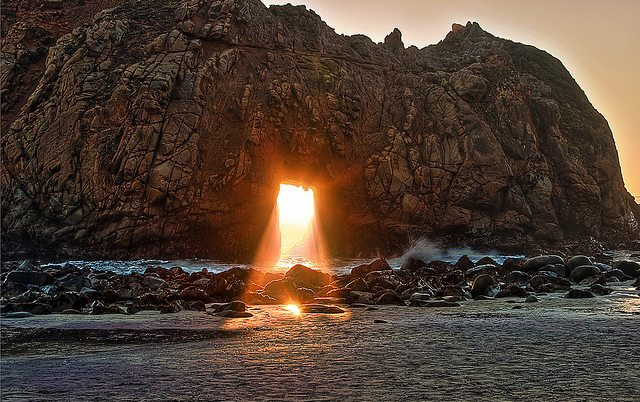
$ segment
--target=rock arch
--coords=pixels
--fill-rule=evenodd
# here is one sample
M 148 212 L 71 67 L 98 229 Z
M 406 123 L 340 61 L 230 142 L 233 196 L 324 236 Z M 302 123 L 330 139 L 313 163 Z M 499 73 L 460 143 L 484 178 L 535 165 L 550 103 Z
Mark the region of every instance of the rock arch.
M 613 138 L 604 118 L 592 106 L 560 62 L 540 50 L 494 37 L 472 22 L 452 32 L 436 46 L 405 49 L 397 29 L 380 45 L 363 36 L 339 36 L 313 12 L 293 5 L 267 8 L 257 0 L 135 2 L 98 14 L 91 23 L 64 36 L 50 48 L 42 78 L 2 137 L 2 220 L 3 254 L 52 251 L 99 256 L 194 256 L 251 259 L 269 217 L 282 178 L 313 185 L 332 252 L 341 255 L 395 249 L 412 236 L 428 235 L 445 241 L 520 248 L 532 242 L 593 237 L 621 242 L 637 237 L 637 206 L 624 187 Z M 2 85 L 16 79 L 9 68 Z

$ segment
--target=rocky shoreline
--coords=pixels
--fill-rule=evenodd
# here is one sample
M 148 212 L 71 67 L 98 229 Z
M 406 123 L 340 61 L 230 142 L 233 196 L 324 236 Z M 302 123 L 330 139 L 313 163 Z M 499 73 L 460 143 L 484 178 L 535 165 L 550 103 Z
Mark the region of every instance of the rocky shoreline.
M 597 258 L 580 255 L 566 258 L 556 255 L 542 255 L 531 258 L 507 258 L 502 265 L 487 256 L 473 263 L 465 254 L 455 264 L 437 260 L 428 262 L 408 257 L 400 269 L 392 269 L 385 259 L 379 259 L 356 267 L 347 275 L 332 275 L 300 265 L 294 266 L 285 273 L 262 272 L 252 268 L 236 267 L 220 273 L 211 273 L 206 268 L 191 274 L 176 266 L 169 269 L 150 265 L 143 274 L 135 273 L 124 275 L 88 268 L 81 269 L 71 264 L 41 266 L 29 261 L 3 263 L 1 308 L 3 318 L 20 318 L 49 313 L 76 314 L 133 314 L 147 309 L 168 313 L 191 310 L 233 318 L 251 317 L 252 313 L 246 311 L 246 305 L 295 304 L 301 313 L 343 313 L 336 305 L 347 304 L 352 306 L 389 305 L 420 307 L 459 307 L 466 299 L 489 300 L 513 296 L 525 302 L 536 302 L 541 294 L 563 292 L 565 298 L 589 298 L 610 294 L 613 290 L 609 285 L 637 278 L 632 285 L 640 290 L 640 263 L 628 260 L 604 261 L 601 255 Z

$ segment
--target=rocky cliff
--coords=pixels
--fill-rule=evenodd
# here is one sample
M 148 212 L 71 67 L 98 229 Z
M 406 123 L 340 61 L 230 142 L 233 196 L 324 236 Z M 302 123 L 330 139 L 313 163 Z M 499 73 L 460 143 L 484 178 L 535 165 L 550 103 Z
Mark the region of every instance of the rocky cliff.
M 561 62 L 537 48 L 494 37 L 475 24 L 456 25 L 442 42 L 422 49 L 404 46 L 397 29 L 379 45 L 364 36 L 338 36 L 317 14 L 300 6 L 265 6 L 257 0 L 98 2 L 104 6 L 123 3 L 88 18 L 80 0 L 73 4 L 77 16 L 70 20 L 66 2 L 39 2 L 54 11 L 49 22 L 25 18 L 19 13 L 3 21 L 2 58 L 2 252 L 6 257 L 23 253 L 119 257 L 150 255 L 168 257 L 191 256 L 251 259 L 269 220 L 281 181 L 314 187 L 319 222 L 332 254 L 343 255 L 388 251 L 405 245 L 409 238 L 424 235 L 447 242 L 519 249 L 533 243 L 553 244 L 591 238 L 615 243 L 637 239 L 639 210 L 624 186 L 613 137 L 605 119 L 593 107 Z M 53 23 L 67 17 L 66 25 Z

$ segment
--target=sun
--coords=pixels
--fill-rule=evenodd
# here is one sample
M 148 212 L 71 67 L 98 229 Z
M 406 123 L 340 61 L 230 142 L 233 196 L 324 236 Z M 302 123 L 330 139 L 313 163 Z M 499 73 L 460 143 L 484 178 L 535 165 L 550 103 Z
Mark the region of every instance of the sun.
M 314 194 L 312 189 L 305 190 L 300 186 L 281 184 L 279 193 L 277 199 L 280 221 L 281 224 L 290 224 L 304 226 L 308 225 L 314 213 Z
M 297 187 L 292 185 L 281 184 L 277 200 L 279 215 L 279 223 L 281 235 L 281 255 L 288 255 L 293 248 L 303 243 L 309 231 L 314 213 L 314 195 L 312 189 L 304 190 L 301 186 Z

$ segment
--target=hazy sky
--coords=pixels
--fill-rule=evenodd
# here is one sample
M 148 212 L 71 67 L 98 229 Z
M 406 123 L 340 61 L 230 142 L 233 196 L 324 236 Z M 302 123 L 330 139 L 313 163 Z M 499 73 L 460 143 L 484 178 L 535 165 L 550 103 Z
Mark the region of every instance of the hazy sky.
M 402 31 L 404 46 L 415 45 L 421 47 L 440 42 L 450 30 L 452 23 L 478 22 L 483 29 L 497 36 L 532 45 L 547 51 L 561 60 L 585 92 L 592 103 L 607 119 L 613 131 L 621 161 L 625 183 L 632 194 L 640 196 L 640 68 L 640 0 L 449 0 L 322 0 L 288 1 L 262 0 L 266 4 L 303 4 L 317 13 L 339 33 L 350 34 L 363 33 L 379 43 L 396 26 Z

